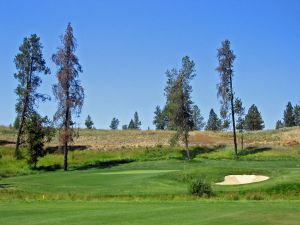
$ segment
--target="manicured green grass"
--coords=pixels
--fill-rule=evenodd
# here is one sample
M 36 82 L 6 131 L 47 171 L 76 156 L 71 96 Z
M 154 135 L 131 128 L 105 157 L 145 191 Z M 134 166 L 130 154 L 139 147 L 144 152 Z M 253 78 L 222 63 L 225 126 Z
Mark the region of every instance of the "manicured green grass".
M 200 224 L 219 225 L 229 224 L 234 225 L 240 224 L 265 225 L 294 225 L 299 224 L 300 218 L 300 202 L 277 201 L 273 202 L 233 201 L 192 201 L 136 202 L 85 202 L 77 201 L 73 202 L 67 201 L 38 201 L 30 202 L 19 201 L 15 202 L 0 202 L 0 209 L 1 215 L 0 220 L 0 224 L 12 225 L 13 224 L 25 224 L 36 225 L 49 224 L 53 225 L 58 224 L 66 224 L 70 225 L 74 224 L 121 225 L 166 225 L 170 224 L 175 225 L 196 225 Z
M 191 198 L 188 194 L 187 190 L 189 181 L 193 178 L 199 177 L 212 184 L 215 194 L 214 198 L 225 199 L 299 199 L 300 195 L 300 161 L 257 161 L 213 160 L 204 159 L 202 160 L 195 160 L 188 162 L 181 160 L 167 160 L 130 162 L 118 165 L 107 165 L 107 168 L 91 168 L 77 169 L 67 172 L 60 171 L 13 177 L 2 179 L 0 182 L 4 188 L 0 189 L 0 199 L 41 199 L 43 195 L 48 199 L 102 199 L 117 198 L 119 199 L 130 198 L 172 199 L 177 198 Z M 259 183 L 236 186 L 220 186 L 213 184 L 222 181 L 225 176 L 230 174 L 258 174 L 270 176 L 270 180 Z

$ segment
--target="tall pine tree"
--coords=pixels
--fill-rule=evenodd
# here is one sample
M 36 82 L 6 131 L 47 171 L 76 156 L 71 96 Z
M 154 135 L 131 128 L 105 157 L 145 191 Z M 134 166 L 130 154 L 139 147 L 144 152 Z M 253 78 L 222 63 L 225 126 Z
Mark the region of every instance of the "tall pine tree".
M 300 126 L 300 105 L 295 105 L 294 110 L 295 124 L 296 126 Z
M 175 69 L 169 70 L 166 73 L 168 79 L 167 84 L 165 88 L 165 94 L 167 98 L 166 106 L 165 108 L 167 113 L 169 126 L 177 131 L 174 140 L 182 137 L 185 144 L 185 149 L 187 154 L 187 158 L 190 159 L 189 148 L 189 131 L 193 128 L 192 109 L 192 105 L 193 103 L 191 99 L 192 86 L 190 85 L 190 81 L 196 76 L 195 71 L 195 64 L 188 56 L 182 57 L 182 66 L 179 71 Z
M 53 91 L 57 101 L 58 101 L 58 108 L 56 113 L 54 119 L 58 124 L 60 128 L 59 137 L 64 149 L 64 171 L 68 170 L 68 157 L 69 143 L 73 141 L 74 133 L 73 127 L 75 123 L 73 119 L 73 115 L 79 116 L 84 100 L 84 90 L 80 82 L 79 77 L 79 73 L 82 73 L 82 68 L 77 57 L 75 53 L 77 45 L 76 44 L 76 40 L 73 34 L 73 29 L 70 22 L 67 27 L 66 31 L 62 39 L 62 47 L 58 48 L 57 53 L 52 56 L 53 61 L 58 66 L 57 77 L 58 83 L 53 86 Z
M 249 109 L 247 115 L 245 117 L 245 129 L 248 130 L 252 131 L 257 130 L 262 130 L 264 127 L 264 122 L 262 118 L 261 114 L 258 109 L 256 105 L 253 104 Z
M 222 47 L 218 49 L 217 57 L 219 62 L 217 69 L 220 75 L 220 82 L 217 86 L 218 90 L 218 97 L 220 97 L 221 109 L 221 115 L 225 122 L 224 128 L 229 128 L 229 118 L 230 116 L 228 111 L 230 110 L 232 126 L 233 126 L 233 136 L 234 150 L 237 157 L 237 145 L 236 134 L 235 117 L 234 102 L 233 79 L 233 63 L 236 57 L 230 47 L 230 40 L 226 40 L 222 43 Z
M 135 129 L 134 121 L 131 119 L 128 126 L 128 129 L 133 130 L 131 129 Z
M 222 128 L 222 123 L 221 119 L 219 119 L 217 115 L 214 111 L 215 110 L 211 109 L 210 112 L 208 120 L 206 124 L 205 130 L 212 131 L 220 131 Z
M 162 130 L 166 129 L 167 125 L 167 119 L 165 114 L 164 111 L 163 112 L 159 106 L 156 106 L 156 108 L 154 114 L 155 114 L 154 116 L 153 123 L 155 126 L 157 130 Z
M 288 102 L 287 107 L 286 105 L 286 110 L 284 112 L 284 123 L 285 127 L 292 127 L 296 125 L 295 120 L 294 109 L 291 103 L 292 102 Z
M 41 85 L 42 81 L 40 75 L 41 74 L 49 74 L 50 72 L 49 68 L 46 67 L 46 63 L 43 57 L 42 50 L 42 46 L 40 42 L 40 38 L 35 34 L 34 34 L 29 37 L 24 38 L 23 42 L 19 49 L 19 53 L 15 57 L 14 61 L 17 71 L 14 75 L 15 79 L 18 81 L 18 85 L 15 91 L 18 97 L 17 101 L 16 106 L 17 117 L 19 118 L 19 123 L 16 143 L 15 154 L 15 158 L 21 158 L 20 145 L 22 141 L 24 133 L 24 126 L 26 121 L 35 111 L 35 107 L 39 101 L 45 101 L 48 97 L 37 92 L 37 88 Z
M 136 112 L 135 111 L 133 120 L 134 128 L 135 129 L 140 129 L 141 127 L 141 121 L 139 119 L 138 113 Z
M 87 129 L 92 129 L 94 124 L 94 122 L 92 120 L 90 115 L 88 115 L 85 121 L 85 125 Z
M 282 121 L 280 120 L 279 119 L 276 123 L 275 129 L 280 129 L 284 127 L 284 125 Z
M 202 130 L 204 128 L 205 124 L 203 116 L 202 117 L 201 112 L 198 106 L 197 105 L 193 105 L 192 110 L 192 114 L 193 126 L 192 130 Z
M 117 130 L 119 125 L 119 120 L 118 119 L 114 117 L 111 122 L 110 127 L 112 130 Z

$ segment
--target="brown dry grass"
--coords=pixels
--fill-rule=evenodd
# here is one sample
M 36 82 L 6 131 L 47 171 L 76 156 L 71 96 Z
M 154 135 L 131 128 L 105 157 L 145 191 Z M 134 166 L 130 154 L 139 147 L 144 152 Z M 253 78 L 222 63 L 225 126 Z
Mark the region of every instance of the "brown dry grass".
M 100 149 L 104 150 L 125 148 L 148 147 L 159 145 L 169 145 L 169 141 L 174 133 L 173 131 L 159 131 L 121 130 L 96 130 L 78 129 L 79 136 L 72 145 L 85 146 L 90 149 Z M 277 146 L 292 146 L 300 144 L 300 127 L 295 127 L 293 128 L 286 128 L 277 130 L 273 130 L 249 132 L 244 133 L 244 141 L 246 146 L 276 145 Z M 194 131 L 190 133 L 190 145 L 232 145 L 232 132 L 222 132 Z M 13 146 L 16 138 L 16 131 L 11 128 L 0 126 L 0 145 L 7 146 Z M 54 138 L 52 142 L 48 145 L 53 146 L 58 146 L 58 138 Z

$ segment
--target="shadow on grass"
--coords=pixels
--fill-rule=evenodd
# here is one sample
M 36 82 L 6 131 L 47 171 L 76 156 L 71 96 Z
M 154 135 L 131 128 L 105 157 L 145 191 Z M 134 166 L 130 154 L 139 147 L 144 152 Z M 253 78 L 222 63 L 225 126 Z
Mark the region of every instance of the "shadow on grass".
M 119 159 L 119 160 L 101 161 L 95 161 L 97 162 L 89 163 L 84 165 L 78 166 L 73 167 L 73 170 L 84 170 L 96 168 L 102 169 L 109 168 L 116 166 L 133 162 L 135 160 L 125 159 Z
M 269 147 L 248 147 L 238 153 L 239 156 L 244 156 L 257 153 L 271 150 L 273 149 Z
M 0 189 L 4 189 L 12 187 L 12 186 L 13 185 L 9 184 L 3 183 L 5 184 L 0 184 Z
M 12 141 L 10 141 L 4 140 L 0 140 L 0 145 L 14 144 L 16 143 Z
M 202 146 L 197 146 L 190 149 L 190 155 L 191 159 L 195 158 L 197 155 L 207 153 L 213 152 L 218 150 L 223 149 L 227 146 L 223 144 L 219 144 L 221 145 L 212 146 L 214 147 Z M 181 152 L 184 158 L 185 156 L 186 158 L 186 150 L 182 150 Z
M 102 169 L 107 168 L 109 168 L 123 164 L 130 163 L 134 161 L 134 160 L 125 159 L 122 159 L 118 160 L 102 161 L 98 161 L 90 163 L 84 164 L 85 165 L 71 166 L 69 167 L 69 171 L 76 170 L 86 170 L 96 168 Z M 63 168 L 62 165 L 58 164 L 53 164 L 55 165 L 45 166 L 40 166 L 32 170 L 43 171 L 54 171 L 59 170 Z
M 41 171 L 55 171 L 63 168 L 62 167 L 62 166 L 58 164 L 53 164 L 55 165 L 44 166 L 40 166 L 34 169 L 34 170 Z
M 63 151 L 64 151 L 62 147 L 58 146 L 52 146 L 50 147 L 46 147 L 45 149 L 46 153 L 63 153 Z M 73 146 L 69 146 L 69 151 L 82 150 L 86 150 L 91 146 L 85 145 L 71 145 Z

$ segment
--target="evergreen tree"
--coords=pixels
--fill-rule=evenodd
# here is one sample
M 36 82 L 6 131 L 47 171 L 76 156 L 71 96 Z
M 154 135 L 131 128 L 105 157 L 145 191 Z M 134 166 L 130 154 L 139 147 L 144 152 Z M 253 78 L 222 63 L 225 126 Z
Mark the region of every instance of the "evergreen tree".
M 167 124 L 167 122 L 166 117 L 164 113 L 159 106 L 156 106 L 156 109 L 154 113 L 155 115 L 153 120 L 153 124 L 154 124 L 157 130 L 164 130 L 166 128 Z
M 222 128 L 222 123 L 220 119 L 219 119 L 217 115 L 212 108 L 210 111 L 209 118 L 206 124 L 205 130 L 214 131 L 220 131 Z
M 110 127 L 113 131 L 114 130 L 118 129 L 119 121 L 118 119 L 114 117 L 111 122 Z
M 252 131 L 257 130 L 262 130 L 264 127 L 264 122 L 262 118 L 261 114 L 258 110 L 257 106 L 253 104 L 249 109 L 247 115 L 245 117 L 245 129 L 248 130 Z
M 122 130 L 127 130 L 128 129 L 128 125 L 122 125 Z
M 295 120 L 294 109 L 291 103 L 292 102 L 288 102 L 287 107 L 286 105 L 286 110 L 284 112 L 284 123 L 285 127 L 292 127 L 296 125 Z
M 138 114 L 136 111 L 134 114 L 133 125 L 134 123 L 134 129 L 140 129 L 141 124 L 141 120 L 140 122 Z
M 245 128 L 245 117 L 244 119 L 245 112 L 245 108 L 243 106 L 242 102 L 240 98 L 236 98 L 234 105 L 236 116 L 237 114 L 237 122 L 236 127 L 241 134 L 241 141 L 242 151 L 244 148 L 244 137 L 243 133 Z
M 193 126 L 192 130 L 202 130 L 204 128 L 205 124 L 203 116 L 201 114 L 200 110 L 197 105 L 194 105 L 192 108 L 192 114 Z
M 233 138 L 235 153 L 237 157 L 237 143 L 236 136 L 235 117 L 234 102 L 233 79 L 233 63 L 236 57 L 233 52 L 230 48 L 230 40 L 226 40 L 222 43 L 222 47 L 218 49 L 217 57 L 219 62 L 217 69 L 220 75 L 220 82 L 217 86 L 218 90 L 218 97 L 222 98 L 220 99 L 221 107 L 221 115 L 224 121 L 223 126 L 225 129 L 229 128 L 230 123 L 229 114 L 228 112 L 230 108 L 231 120 L 233 127 Z
M 175 69 L 166 72 L 167 78 L 168 78 L 167 83 L 165 90 L 165 94 L 167 98 L 167 102 L 165 108 L 167 113 L 169 126 L 173 128 L 177 131 L 175 136 L 171 140 L 177 141 L 181 136 L 185 144 L 185 149 L 187 153 L 187 158 L 190 159 L 188 144 L 189 140 L 189 131 L 193 128 L 192 109 L 192 105 L 193 103 L 191 99 L 192 85 L 191 87 L 190 82 L 195 76 L 195 64 L 188 56 L 182 57 L 182 68 L 178 71 Z
M 28 154 L 29 158 L 28 160 L 28 164 L 34 168 L 36 168 L 37 162 L 39 157 L 43 157 L 45 155 L 44 146 L 45 142 L 50 142 L 54 134 L 54 129 L 51 128 L 50 123 L 50 122 L 47 117 L 42 117 L 38 114 L 36 113 L 32 113 L 27 121 L 26 119 L 25 128 L 26 138 L 26 142 L 28 145 Z
M 276 123 L 276 125 L 275 129 L 279 129 L 284 127 L 284 125 L 282 121 L 280 120 L 279 119 Z
M 50 70 L 46 66 L 45 60 L 43 59 L 42 48 L 43 48 L 40 42 L 40 38 L 35 34 L 34 34 L 29 37 L 24 39 L 22 44 L 19 49 L 20 52 L 15 57 L 14 61 L 17 71 L 14 75 L 15 79 L 18 81 L 18 85 L 15 91 L 18 97 L 16 105 L 16 111 L 20 121 L 19 122 L 16 144 L 15 153 L 16 158 L 21 158 L 21 154 L 19 148 L 23 138 L 24 138 L 24 126 L 26 121 L 35 111 L 35 107 L 39 101 L 44 101 L 49 98 L 44 95 L 37 92 L 37 88 L 40 86 L 42 81 L 39 74 L 49 74 Z
M 52 61 L 56 64 L 58 68 L 57 75 L 58 82 L 53 88 L 54 95 L 58 103 L 58 108 L 54 118 L 60 129 L 59 135 L 61 144 L 63 145 L 64 151 L 64 171 L 68 170 L 68 157 L 69 143 L 73 141 L 74 135 L 74 131 L 73 127 L 75 123 L 72 118 L 74 114 L 77 118 L 80 114 L 84 100 L 84 90 L 81 85 L 78 74 L 82 72 L 82 68 L 77 57 L 75 53 L 77 45 L 76 44 L 76 40 L 73 34 L 73 28 L 69 22 L 65 34 L 62 38 L 62 47 L 58 49 L 57 53 L 52 56 Z
M 92 129 L 94 124 L 90 116 L 91 115 L 88 115 L 85 121 L 85 125 L 87 129 Z
M 18 130 L 20 126 L 20 117 L 17 115 L 14 121 L 13 125 L 14 129 Z
M 133 130 L 131 129 L 135 129 L 134 121 L 131 119 L 128 126 L 128 129 Z
M 295 125 L 298 126 L 300 126 L 300 105 L 295 105 L 294 110 Z

